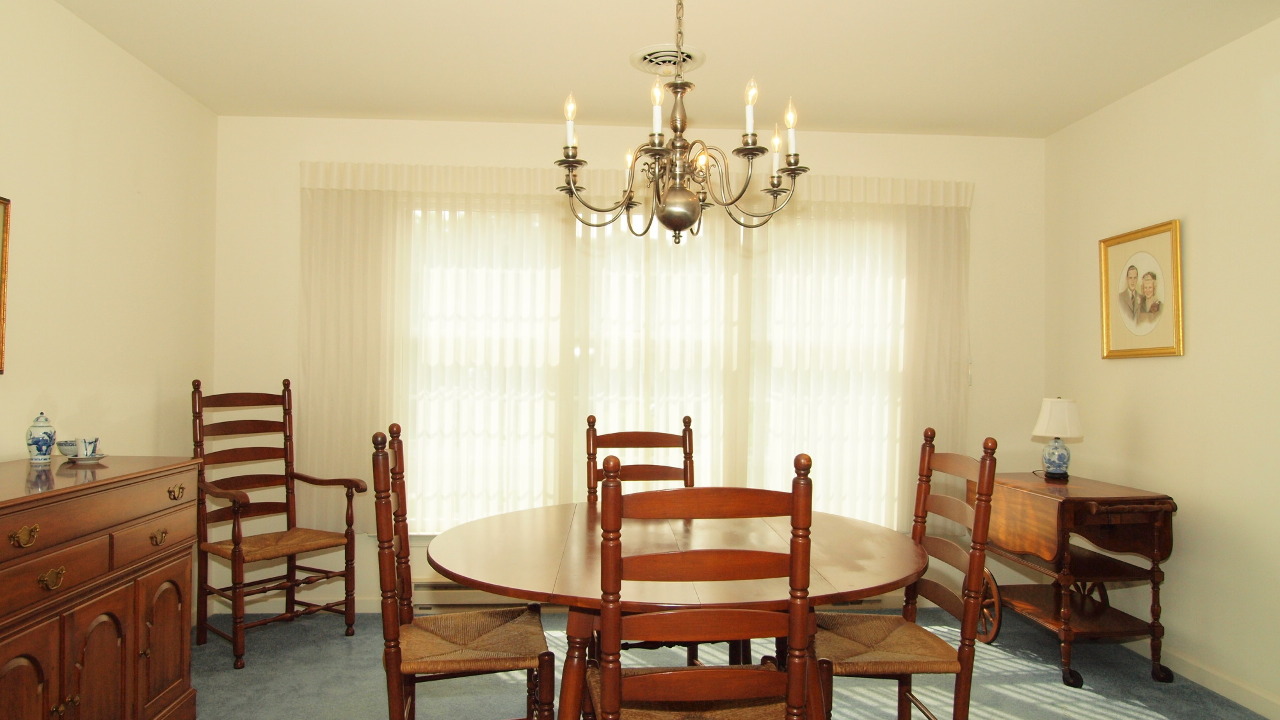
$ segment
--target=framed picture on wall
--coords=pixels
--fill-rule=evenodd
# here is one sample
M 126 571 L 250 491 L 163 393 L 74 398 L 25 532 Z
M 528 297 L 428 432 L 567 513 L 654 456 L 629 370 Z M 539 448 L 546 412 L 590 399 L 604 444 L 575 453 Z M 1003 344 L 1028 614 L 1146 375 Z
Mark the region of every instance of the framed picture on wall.
M 1180 226 L 1178 219 L 1101 240 L 1099 245 L 1102 337 L 1103 359 L 1183 355 L 1183 331 L 1181 285 Z

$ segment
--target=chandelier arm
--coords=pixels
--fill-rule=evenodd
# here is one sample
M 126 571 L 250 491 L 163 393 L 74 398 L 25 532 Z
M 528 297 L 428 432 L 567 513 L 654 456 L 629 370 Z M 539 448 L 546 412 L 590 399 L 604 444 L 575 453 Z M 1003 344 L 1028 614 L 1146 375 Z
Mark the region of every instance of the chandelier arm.
M 755 229 L 763 226 L 769 222 L 774 216 L 774 212 L 761 215 L 751 215 L 752 217 L 763 218 L 758 222 L 749 222 L 744 219 L 740 219 L 733 214 L 733 206 L 724 206 L 725 213 L 738 225 L 747 229 Z M 778 210 L 782 209 L 779 206 Z
M 786 207 L 790 200 L 795 194 L 795 180 L 794 176 L 790 178 L 789 187 L 781 204 L 777 204 L 777 198 L 774 199 L 774 205 L 769 211 L 762 213 L 755 213 L 739 206 L 735 203 L 732 207 L 746 216 L 757 218 L 768 218 L 779 212 Z M 729 210 L 728 205 L 725 210 Z
M 574 203 L 572 196 L 569 201 L 570 210 L 576 220 L 582 224 L 591 227 L 604 227 L 616 221 L 623 213 L 626 207 L 625 203 L 621 204 L 613 209 L 607 211 L 597 210 L 584 203 L 580 203 L 585 207 L 599 213 L 611 214 L 606 221 L 598 222 L 592 222 L 578 212 L 577 207 Z
M 708 185 L 710 198 L 718 205 L 723 207 L 736 206 L 742 199 L 750 187 L 753 174 L 753 158 L 747 158 L 747 174 L 741 187 L 732 199 L 728 199 L 728 194 L 732 192 L 732 183 L 728 180 L 727 169 L 728 161 L 724 151 L 714 146 L 708 146 L 704 144 L 705 152 L 718 156 L 716 163 L 716 173 L 719 179 L 720 190 L 719 197 L 710 183 Z
M 656 215 L 657 204 L 651 192 L 651 196 L 644 226 L 641 231 L 636 230 L 633 224 L 632 215 L 629 213 L 625 213 L 627 226 L 628 230 L 635 236 L 642 237 L 648 234 L 652 226 L 653 221 Z
M 594 212 L 607 214 L 616 212 L 619 208 L 624 208 L 631 196 L 632 192 L 632 182 L 628 182 L 621 199 L 612 206 L 607 208 L 597 207 L 585 200 L 582 196 L 578 194 L 578 189 L 574 181 L 574 178 L 570 177 L 567 181 L 564 190 L 572 199 L 576 200 L 584 207 Z

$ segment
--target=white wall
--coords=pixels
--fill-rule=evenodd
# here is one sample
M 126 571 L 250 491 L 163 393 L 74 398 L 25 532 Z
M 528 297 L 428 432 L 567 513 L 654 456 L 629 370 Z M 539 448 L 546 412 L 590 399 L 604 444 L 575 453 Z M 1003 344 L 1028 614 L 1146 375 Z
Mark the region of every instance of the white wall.
M 216 123 L 213 115 L 50 0 L 5 0 L 0 27 L 0 66 L 5 68 L 0 136 L 0 195 L 12 200 L 5 369 L 0 379 L 0 460 L 24 459 L 26 427 L 41 410 L 48 414 L 62 439 L 97 433 L 107 454 L 190 455 L 189 406 L 190 380 L 211 366 L 212 275 Z
M 1169 493 L 1179 505 L 1162 603 L 1167 631 L 1163 653 L 1169 667 L 1270 717 L 1280 717 L 1280 659 L 1272 619 L 1280 589 L 1280 564 L 1273 555 L 1272 519 L 1280 502 L 1280 487 L 1270 471 L 1270 441 L 1275 439 L 1280 327 L 1271 275 L 1280 264 L 1276 211 L 1280 188 L 1280 23 L 1273 23 L 1049 138 L 1047 145 L 1048 242 L 1046 284 L 1048 338 L 1046 391 L 1080 400 L 1086 437 L 1073 454 L 1072 473 Z M 1098 240 L 1171 219 L 1182 220 L 1185 357 L 1100 360 Z M 1150 598 L 1145 591 L 1128 590 L 1112 600 L 1142 617 Z

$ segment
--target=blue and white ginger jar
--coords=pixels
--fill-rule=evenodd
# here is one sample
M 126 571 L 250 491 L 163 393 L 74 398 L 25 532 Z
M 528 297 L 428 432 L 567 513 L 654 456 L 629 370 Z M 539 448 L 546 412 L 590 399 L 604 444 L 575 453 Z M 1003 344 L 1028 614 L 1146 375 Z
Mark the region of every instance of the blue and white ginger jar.
M 36 464 L 51 463 L 52 452 L 56 439 L 56 432 L 49 419 L 42 411 L 29 427 L 26 434 L 26 441 L 31 463 Z

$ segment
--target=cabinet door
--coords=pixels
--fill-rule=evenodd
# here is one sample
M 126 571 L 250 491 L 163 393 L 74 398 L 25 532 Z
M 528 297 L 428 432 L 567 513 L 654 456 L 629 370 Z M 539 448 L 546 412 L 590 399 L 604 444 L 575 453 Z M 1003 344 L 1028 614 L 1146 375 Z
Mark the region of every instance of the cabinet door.
M 55 709 L 61 704 L 60 651 L 59 619 L 51 618 L 15 636 L 0 642 L 0 706 L 0 720 L 43 720 L 56 715 Z
M 132 696 L 136 651 L 133 636 L 128 630 L 134 611 L 134 585 L 130 582 L 94 597 L 68 611 L 64 616 L 66 678 L 64 700 L 69 720 L 119 720 L 132 717 Z
M 137 582 L 137 623 L 139 643 L 138 655 L 137 694 L 138 717 L 147 720 L 158 715 L 190 691 L 190 616 L 191 554 L 186 553 L 141 576 Z

